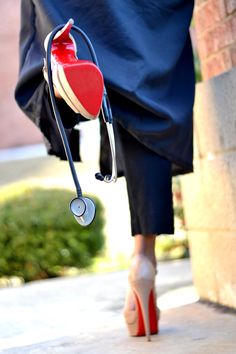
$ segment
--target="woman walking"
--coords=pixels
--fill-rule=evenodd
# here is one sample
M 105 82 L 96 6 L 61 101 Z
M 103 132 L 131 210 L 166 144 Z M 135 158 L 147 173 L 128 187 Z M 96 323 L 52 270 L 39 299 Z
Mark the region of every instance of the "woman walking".
M 28 117 L 33 120 L 43 133 L 49 154 L 65 159 L 65 154 L 50 104 L 48 87 L 43 75 L 44 41 L 49 32 L 57 25 L 65 23 L 72 17 L 77 25 L 85 31 L 93 43 L 105 81 L 115 121 L 115 132 L 118 149 L 118 158 L 119 176 L 124 175 L 126 179 L 131 217 L 131 231 L 134 241 L 134 248 L 129 275 L 130 290 L 127 295 L 124 308 L 125 318 L 130 335 L 135 336 L 146 335 L 149 340 L 151 334 L 158 333 L 158 313 L 156 309 L 155 286 L 156 265 L 155 244 L 158 235 L 174 233 L 171 181 L 173 175 L 192 172 L 193 136 L 192 114 L 194 98 L 194 78 L 193 61 L 189 30 L 193 7 L 193 1 L 185 0 L 103 0 L 99 1 L 93 0 L 69 0 L 61 2 L 54 0 L 22 0 L 20 46 L 20 73 L 15 94 L 18 104 Z M 73 128 L 83 117 L 72 109 L 57 92 L 59 107 L 74 160 L 80 160 L 78 131 Z M 101 137 L 102 145 L 100 161 L 103 174 L 109 172 L 109 154 L 106 150 L 106 135 L 101 124 Z M 78 57 L 84 59 L 89 57 L 82 43 L 78 48 Z M 78 41 L 77 35 L 73 33 L 73 37 Z

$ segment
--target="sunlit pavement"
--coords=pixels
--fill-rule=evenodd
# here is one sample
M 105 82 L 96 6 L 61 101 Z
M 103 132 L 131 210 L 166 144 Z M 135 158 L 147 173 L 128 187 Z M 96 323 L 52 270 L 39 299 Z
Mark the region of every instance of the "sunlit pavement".
M 225 353 L 236 354 L 236 340 L 235 336 L 236 322 L 236 316 L 199 303 L 192 285 L 190 264 L 188 260 L 160 263 L 157 284 L 159 303 L 161 309 L 160 332 L 158 336 L 154 335 L 151 343 L 146 342 L 145 338 L 131 338 L 127 334 L 122 315 L 122 309 L 126 290 L 127 276 L 127 271 L 94 275 L 86 275 L 70 278 L 61 278 L 50 280 L 33 282 L 25 286 L 0 290 L 0 353 L 59 353 L 78 354 L 142 353 L 193 354 L 208 353 L 220 354 Z
M 1 350 L 12 348 L 10 352 L 25 353 L 36 350 L 40 352 L 64 349 L 69 352 L 71 345 L 80 345 L 74 348 L 74 352 L 86 352 L 86 343 L 91 346 L 91 350 L 98 345 L 106 352 L 106 339 L 110 344 L 110 338 L 119 335 L 127 341 L 122 315 L 122 310 L 127 282 L 127 271 L 97 275 L 86 275 L 73 278 L 64 278 L 34 282 L 19 288 L 1 289 L 0 294 L 0 316 Z M 158 277 L 159 283 L 158 289 L 160 306 L 165 308 L 179 306 L 179 301 L 186 301 L 178 296 L 173 298 L 168 297 L 168 290 L 182 286 L 191 286 L 191 274 L 188 260 L 187 261 L 160 264 Z M 186 300 L 191 302 L 197 300 L 191 290 L 191 295 Z M 101 341 L 104 332 L 103 342 L 96 343 L 96 337 L 99 336 Z

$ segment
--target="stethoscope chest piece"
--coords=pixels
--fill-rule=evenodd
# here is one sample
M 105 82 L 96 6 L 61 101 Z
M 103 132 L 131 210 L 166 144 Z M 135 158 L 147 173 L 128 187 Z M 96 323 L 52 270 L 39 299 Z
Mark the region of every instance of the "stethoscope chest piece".
M 57 105 L 57 101 L 55 96 L 51 62 L 52 48 L 54 37 L 57 38 L 58 32 L 61 31 L 60 36 L 64 34 L 63 41 L 65 40 L 64 36 L 69 36 L 70 28 L 77 32 L 81 36 L 88 48 L 94 64 L 98 67 L 98 63 L 94 49 L 88 37 L 80 28 L 73 25 L 74 21 L 70 19 L 66 25 L 60 25 L 51 32 L 47 38 L 46 53 L 46 60 L 44 68 L 44 73 L 48 82 L 50 97 L 53 110 L 56 121 L 62 140 L 64 148 L 76 189 L 77 197 L 70 202 L 70 209 L 78 223 L 83 226 L 87 226 L 91 224 L 95 217 L 96 209 L 94 202 L 89 198 L 82 196 L 82 192 L 76 172 L 72 155 L 66 132 L 61 119 L 59 110 Z M 112 161 L 112 174 L 104 176 L 100 173 L 95 174 L 96 179 L 109 183 L 117 181 L 117 172 L 115 148 L 115 141 L 113 127 L 112 123 L 113 119 L 110 105 L 105 86 L 104 84 L 104 89 L 101 108 L 101 111 L 103 119 L 106 124 L 110 146 Z M 70 42 L 72 37 L 68 37 Z
M 82 226 L 87 226 L 92 223 L 95 217 L 96 212 L 96 208 L 94 203 L 90 198 L 86 197 L 79 197 L 81 198 L 76 198 L 71 201 L 70 204 L 70 209 L 78 223 Z

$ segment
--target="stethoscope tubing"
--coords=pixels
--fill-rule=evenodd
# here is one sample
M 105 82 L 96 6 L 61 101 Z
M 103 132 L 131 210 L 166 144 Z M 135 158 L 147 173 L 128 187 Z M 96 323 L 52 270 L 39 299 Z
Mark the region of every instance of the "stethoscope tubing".
M 51 61 L 51 52 L 52 42 L 57 32 L 65 26 L 63 25 L 59 25 L 52 31 L 49 37 L 47 46 L 46 55 L 46 63 L 48 75 L 48 84 L 50 97 L 54 114 L 58 128 L 63 144 L 67 159 L 68 160 L 71 172 L 76 189 L 77 195 L 79 198 L 82 197 L 82 190 L 78 179 L 73 160 L 66 133 L 63 125 L 57 105 L 54 91 L 52 78 Z
M 46 64 L 48 75 L 48 82 L 49 92 L 53 110 L 58 128 L 63 144 L 65 152 L 70 168 L 72 176 L 76 190 L 78 198 L 82 198 L 82 191 L 77 175 L 74 164 L 73 159 L 67 137 L 60 115 L 57 105 L 53 86 L 51 64 L 51 49 L 53 40 L 58 31 L 62 29 L 65 25 L 59 25 L 52 31 L 49 37 L 47 46 L 46 55 Z M 112 121 L 113 121 L 111 109 L 108 98 L 105 86 L 104 87 L 104 92 L 101 111 L 103 119 L 106 124 L 110 146 L 112 159 L 112 176 L 108 175 L 104 176 L 103 180 L 108 183 L 117 181 L 117 167 L 116 162 L 115 141 L 113 128 Z M 94 49 L 90 40 L 84 31 L 83 31 L 78 27 L 72 24 L 72 29 L 79 33 L 84 40 L 88 48 L 93 62 L 99 67 L 97 58 Z

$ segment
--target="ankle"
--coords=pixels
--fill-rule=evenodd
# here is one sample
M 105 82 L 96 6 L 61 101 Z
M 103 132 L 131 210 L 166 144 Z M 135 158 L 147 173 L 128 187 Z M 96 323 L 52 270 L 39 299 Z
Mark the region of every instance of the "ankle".
M 140 257 L 145 256 L 143 257 L 147 258 L 153 265 L 155 269 L 157 265 L 157 261 L 155 255 L 155 254 L 147 252 L 139 251 L 135 252 L 137 251 L 135 251 L 132 256 L 132 258 L 136 256 L 142 256 Z
M 153 265 L 156 269 L 157 261 L 156 262 L 155 248 L 155 244 L 156 236 L 154 235 L 135 235 L 134 240 L 135 241 L 134 248 L 133 256 L 138 255 L 146 257 Z

